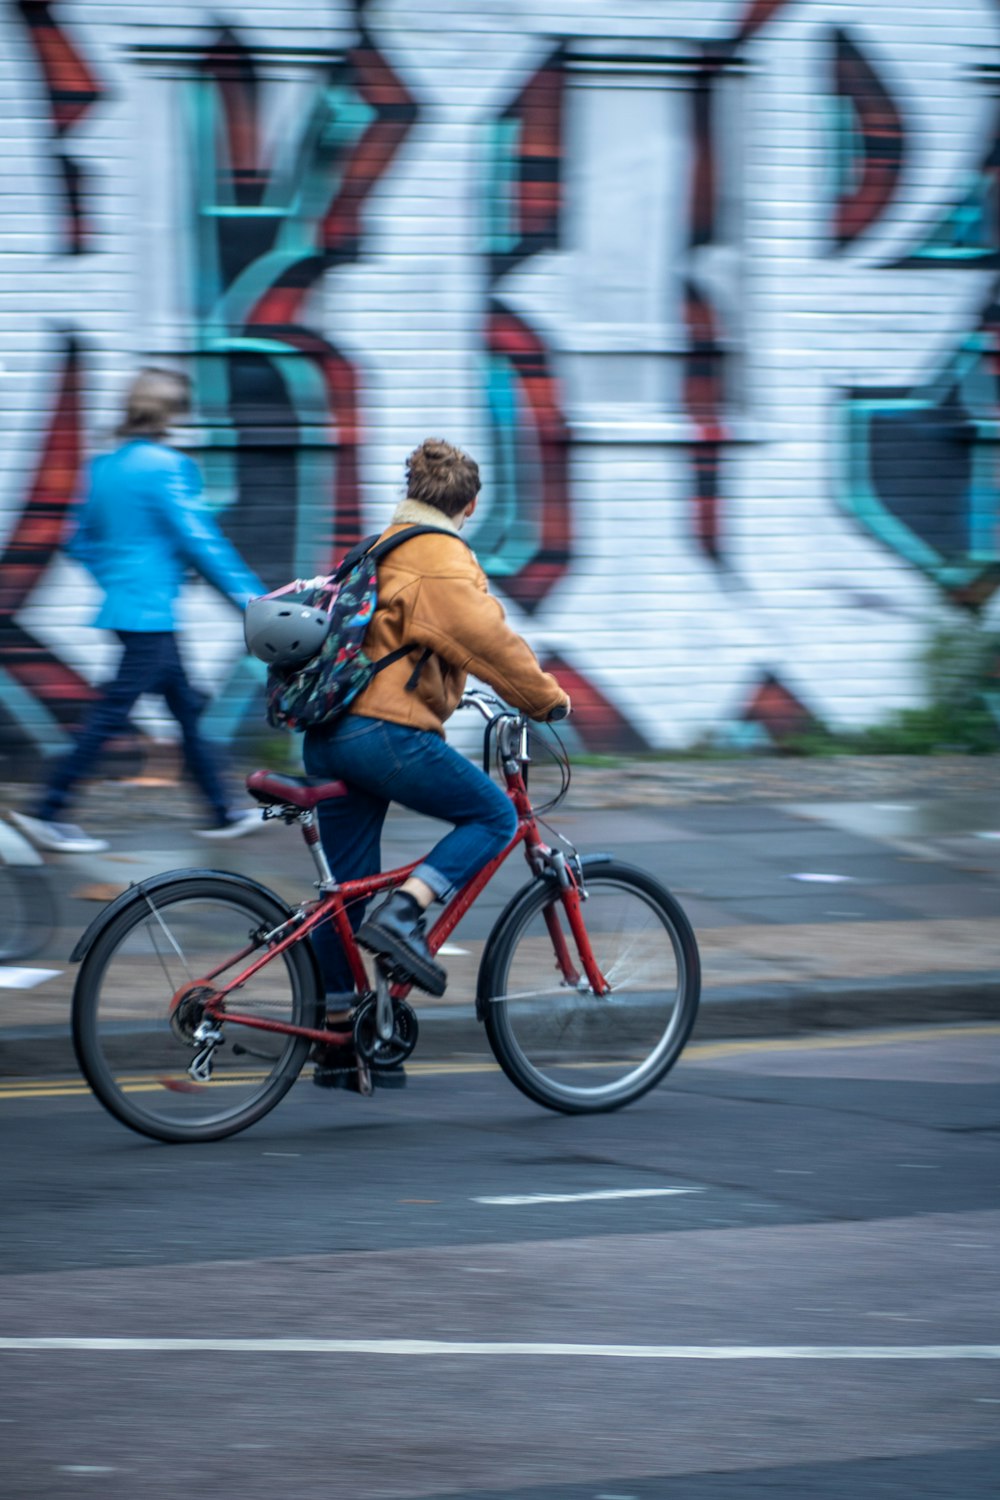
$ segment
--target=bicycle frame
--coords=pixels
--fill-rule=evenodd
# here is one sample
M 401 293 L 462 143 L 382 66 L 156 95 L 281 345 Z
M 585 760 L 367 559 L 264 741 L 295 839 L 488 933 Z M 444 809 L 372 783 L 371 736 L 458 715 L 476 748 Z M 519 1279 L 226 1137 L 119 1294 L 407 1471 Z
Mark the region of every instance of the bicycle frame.
M 559 884 L 561 900 L 584 975 L 575 966 L 554 902 L 545 908 L 544 916 L 559 969 L 566 984 L 575 987 L 585 982 L 600 997 L 611 989 L 596 963 L 583 920 L 581 890 L 573 869 L 563 860 L 557 861 L 541 836 L 524 778 L 522 761 L 511 758 L 504 762 L 505 786 L 518 814 L 518 827 L 508 845 L 451 898 L 426 938 L 432 953 L 439 949 L 513 851 L 523 843 L 528 866 L 538 875 L 549 869 Z M 345 1045 L 354 1041 L 351 1029 L 312 1028 L 246 1014 L 226 1007 L 226 999 L 271 961 L 329 919 L 342 942 L 360 995 L 372 990 L 346 909 L 354 902 L 399 885 L 419 866 L 416 862 L 365 878 L 338 883 L 332 881 L 318 900 L 305 903 L 273 932 L 280 935 L 261 956 L 205 1001 L 204 1018 L 215 1023 L 227 1022 L 247 1028 L 301 1037 L 323 1045 Z M 171 1010 L 195 987 L 207 985 L 255 949 L 253 944 L 176 993 Z M 305 841 L 314 850 L 319 840 L 314 813 L 297 813 Z M 403 998 L 412 986 L 395 983 L 390 989 L 393 998 Z

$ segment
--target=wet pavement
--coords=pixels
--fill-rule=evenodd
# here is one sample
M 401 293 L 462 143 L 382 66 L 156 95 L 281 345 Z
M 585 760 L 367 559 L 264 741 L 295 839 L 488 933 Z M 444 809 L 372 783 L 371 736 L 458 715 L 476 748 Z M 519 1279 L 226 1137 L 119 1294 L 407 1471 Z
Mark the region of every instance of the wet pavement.
M 705 970 L 699 1036 L 779 1034 L 793 1029 L 987 1018 L 1000 1010 L 1000 757 L 946 756 L 643 762 L 576 767 L 570 796 L 551 821 L 584 852 L 606 850 L 653 873 L 680 898 L 697 932 Z M 0 1075 L 51 1066 L 32 1038 L 65 1038 L 73 972 L 66 960 L 76 938 L 105 902 L 130 883 L 169 868 L 200 866 L 247 872 L 292 900 L 308 894 L 313 871 L 297 832 L 272 823 L 240 842 L 209 844 L 194 837 L 200 812 L 184 784 L 98 781 L 85 788 L 73 817 L 113 844 L 107 855 L 49 857 L 42 870 L 46 894 L 34 902 L 41 940 L 32 956 L 0 967 Z M 471 1014 L 477 961 L 492 922 L 528 873 L 516 854 L 457 930 L 446 956 L 451 981 L 444 1002 L 422 1002 L 422 1055 L 429 1056 L 436 1025 L 448 1021 L 437 1050 L 482 1048 Z M 386 865 L 417 858 L 435 838 L 435 824 L 394 810 L 387 824 L 383 855 Z M 28 788 L 0 787 L 0 807 L 25 806 Z M 531 786 L 537 799 L 555 787 L 550 774 L 540 767 Z
M 366 1100 L 299 1081 L 274 1112 L 242 1135 L 207 1145 L 166 1147 L 133 1134 L 103 1111 L 74 1070 L 67 1037 L 72 942 L 106 899 L 143 875 L 194 864 L 247 872 L 292 898 L 309 892 L 310 864 L 296 831 L 272 825 L 237 843 L 209 846 L 194 837 L 199 811 L 182 786 L 95 782 L 75 815 L 113 843 L 108 854 L 47 860 L 37 953 L 0 973 L 0 1128 L 6 1145 L 0 1266 L 0 1492 L 25 1500 L 197 1496 L 463 1500 L 731 1500 L 760 1497 L 985 1500 L 997 1493 L 1000 1338 L 996 1298 L 1000 952 L 1000 759 L 933 762 L 672 762 L 583 768 L 554 824 L 585 850 L 609 849 L 663 879 L 692 916 L 703 954 L 706 992 L 696 1035 L 668 1079 L 627 1111 L 584 1117 L 553 1116 L 521 1096 L 493 1065 L 470 1005 L 479 951 L 502 904 L 527 874 L 515 859 L 453 935 L 447 1000 L 421 1006 L 421 1040 L 404 1090 Z M 434 835 L 430 824 L 393 813 L 384 842 L 386 864 L 417 858 Z M 13 787 L 4 805 L 24 805 L 26 789 Z
M 6 1192 L 0 1251 L 0 1493 L 24 1500 L 220 1497 L 379 1500 L 736 1500 L 736 1496 L 992 1500 L 999 1471 L 1000 1323 L 995 1289 L 1000 1230 L 996 1193 L 1000 1024 L 693 1045 L 666 1081 L 631 1108 L 607 1116 L 555 1116 L 529 1103 L 494 1068 L 415 1064 L 407 1090 L 366 1100 L 299 1083 L 271 1115 L 238 1137 L 205 1145 L 166 1147 L 127 1132 L 85 1092 L 45 1081 L 0 1085 Z

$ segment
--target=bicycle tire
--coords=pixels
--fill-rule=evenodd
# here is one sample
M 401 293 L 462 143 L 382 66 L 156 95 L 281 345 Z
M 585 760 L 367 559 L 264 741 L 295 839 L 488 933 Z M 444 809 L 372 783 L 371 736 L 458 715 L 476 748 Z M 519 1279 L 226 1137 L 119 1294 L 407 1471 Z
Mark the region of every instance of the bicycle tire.
M 488 940 L 479 972 L 478 1003 L 491 1049 L 507 1077 L 534 1102 L 563 1113 L 602 1113 L 629 1105 L 659 1083 L 676 1063 L 695 1025 L 700 995 L 700 961 L 695 935 L 681 906 L 665 887 L 645 872 L 616 861 L 606 861 L 585 873 L 588 898 L 581 908 L 598 965 L 613 986 L 609 997 L 597 997 L 583 979 L 572 987 L 561 978 L 546 983 L 535 978 L 544 957 L 557 973 L 552 942 L 545 927 L 545 908 L 561 911 L 561 888 L 549 878 L 533 881 L 509 903 Z M 676 975 L 671 998 L 666 973 L 663 984 L 649 975 L 670 962 Z M 575 949 L 564 916 L 561 924 L 572 954 Z M 612 1069 L 621 1075 L 608 1081 Z
M 0 963 L 9 964 L 36 954 L 48 944 L 54 929 L 55 898 L 43 869 L 30 866 L 0 863 L 0 912 L 4 913 L 0 932 Z
M 215 1050 L 224 1071 L 203 1086 L 192 1082 L 187 1070 L 198 1046 L 175 1034 L 169 1001 L 186 980 L 174 983 L 177 972 L 194 978 L 257 941 L 289 916 L 287 905 L 263 887 L 250 888 L 222 875 L 184 876 L 137 895 L 96 937 L 78 974 L 72 1002 L 72 1036 L 80 1068 L 97 1098 L 117 1120 L 144 1135 L 169 1143 L 213 1141 L 239 1132 L 265 1116 L 292 1087 L 310 1050 L 309 1040 L 222 1023 L 225 1044 Z M 311 1027 L 321 1025 L 323 1001 L 309 944 L 298 942 L 274 958 L 235 995 L 232 1009 Z M 265 1071 L 235 1060 L 246 1056 L 266 1059 Z

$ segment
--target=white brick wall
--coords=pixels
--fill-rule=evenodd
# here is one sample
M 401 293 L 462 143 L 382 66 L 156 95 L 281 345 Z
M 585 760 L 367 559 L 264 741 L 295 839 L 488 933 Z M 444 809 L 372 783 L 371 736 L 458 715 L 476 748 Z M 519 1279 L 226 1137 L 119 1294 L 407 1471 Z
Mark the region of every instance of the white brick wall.
M 590 74 L 567 74 L 563 243 L 522 262 L 497 290 L 544 342 L 561 386 L 568 429 L 573 541 L 570 569 L 531 616 L 512 603 L 509 615 L 539 650 L 566 658 L 651 747 L 685 746 L 738 721 L 763 674 L 775 674 L 809 711 L 835 725 L 861 725 L 921 698 L 915 658 L 929 631 L 954 612 L 934 581 L 864 527 L 842 504 L 845 456 L 840 394 L 848 387 L 891 388 L 929 381 L 976 325 L 997 273 L 988 267 L 895 268 L 959 197 L 995 130 L 999 89 L 973 74 L 1000 40 L 1000 21 L 990 1 L 886 0 L 786 6 L 740 47 L 716 157 L 725 204 L 718 242 L 687 256 L 691 75 L 658 75 L 608 113 Z M 361 492 L 368 529 L 383 525 L 399 492 L 403 457 L 428 432 L 445 434 L 481 457 L 490 505 L 491 454 L 484 402 L 484 176 L 489 128 L 560 37 L 573 47 L 676 57 L 736 36 L 749 4 L 684 0 L 427 0 L 423 6 L 372 0 L 365 25 L 420 107 L 419 118 L 366 201 L 359 258 L 328 270 L 300 319 L 356 364 L 361 380 Z M 92 249 L 75 257 L 60 249 L 61 181 L 53 161 L 49 98 L 25 26 L 11 6 L 0 12 L 0 115 L 6 173 L 0 235 L 0 538 L 9 538 L 22 515 L 59 375 L 62 330 L 83 344 L 88 448 L 112 422 L 122 382 L 138 360 L 191 353 L 195 333 L 191 163 L 184 152 L 182 82 L 166 51 L 207 45 L 218 23 L 215 5 L 75 1 L 51 9 L 107 92 L 62 142 L 84 169 Z M 897 193 L 874 225 L 839 254 L 829 244 L 832 161 L 830 32 L 845 27 L 888 88 L 906 124 L 905 165 Z M 692 272 L 726 318 L 735 369 L 721 467 L 721 563 L 705 556 L 693 532 L 692 420 L 682 400 L 680 273 Z M 316 70 L 280 49 L 348 48 L 358 35 L 351 6 L 323 7 L 323 23 L 302 24 L 302 5 L 236 3 L 224 17 L 263 62 L 262 129 L 272 158 L 295 138 L 311 96 Z M 95 590 L 76 566 L 56 557 L 15 620 L 59 659 L 95 680 L 114 658 L 107 641 L 87 627 Z M 185 620 L 211 627 L 203 645 L 188 637 L 193 668 L 213 693 L 225 688 L 240 658 L 239 622 L 204 588 L 185 602 Z M 8 694 L 0 748 L 13 754 L 28 741 Z M 299 493 L 306 554 L 326 499 Z M 247 499 L 220 479 L 214 498 L 227 525 Z M 256 500 L 255 537 L 290 524 Z M 63 742 L 54 719 L 31 743 L 47 753 Z M 229 708 L 212 721 L 220 734 L 235 733 L 240 715 Z M 150 703 L 137 719 L 159 733 L 163 715 Z M 138 61 L 137 44 L 160 46 L 160 62 Z

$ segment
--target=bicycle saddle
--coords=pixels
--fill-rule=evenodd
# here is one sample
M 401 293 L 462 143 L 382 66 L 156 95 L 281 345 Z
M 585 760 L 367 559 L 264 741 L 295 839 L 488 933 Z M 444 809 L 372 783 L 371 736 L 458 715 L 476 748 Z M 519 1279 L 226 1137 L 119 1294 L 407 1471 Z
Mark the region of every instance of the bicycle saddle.
M 348 786 L 342 781 L 322 782 L 315 778 L 294 776 L 259 769 L 246 777 L 247 792 L 261 805 L 290 805 L 304 811 L 313 809 L 319 803 L 332 798 L 348 795 Z

